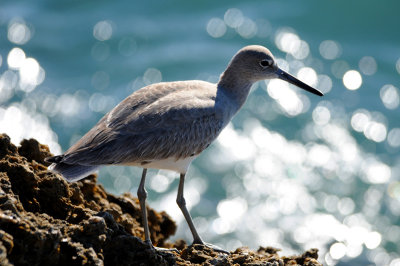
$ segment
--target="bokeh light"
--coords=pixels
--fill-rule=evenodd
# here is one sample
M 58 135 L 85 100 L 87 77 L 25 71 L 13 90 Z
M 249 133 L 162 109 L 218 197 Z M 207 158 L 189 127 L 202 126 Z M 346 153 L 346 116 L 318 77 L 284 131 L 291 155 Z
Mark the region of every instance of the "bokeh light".
M 19 78 L 17 78 L 15 72 L 10 71 L 6 71 L 3 75 L 2 79 L 4 84 L 3 87 L 7 86 L 10 94 L 11 89 L 17 85 L 17 79 L 18 81 L 18 88 L 23 91 L 28 92 L 32 91 L 45 80 L 45 73 L 44 69 L 40 66 L 36 59 L 32 58 L 27 58 L 24 51 L 21 49 L 16 47 L 11 49 L 8 55 L 7 59 L 8 67 L 13 70 L 18 70 Z M 6 97 L 3 95 L 4 98 L 8 98 Z
M 319 125 L 324 125 L 328 123 L 331 117 L 331 116 L 330 112 L 328 108 L 324 106 L 317 106 L 314 110 L 312 114 L 313 119 L 316 124 Z
M 279 103 L 279 105 L 286 114 L 290 116 L 296 116 L 300 114 L 305 106 L 302 101 L 296 93 L 290 88 L 286 82 L 279 80 L 272 80 L 268 82 L 267 89 L 268 94 Z
M 329 76 L 321 74 L 322 75 L 318 75 L 318 83 L 317 88 L 322 92 L 325 94 L 331 91 L 333 83 L 332 84 L 332 80 Z
M 295 58 L 301 60 L 305 59 L 309 54 L 309 47 L 307 43 L 299 38 L 299 37 L 296 33 L 295 34 L 291 28 L 282 28 L 277 31 L 275 38 L 275 43 L 279 49 L 285 52 L 289 53 Z
M 253 37 L 257 34 L 257 27 L 256 23 L 252 20 L 246 17 L 243 20 L 243 21 L 236 29 L 239 35 L 246 39 L 249 39 Z
M 387 129 L 385 125 L 382 123 L 381 123 L 373 121 L 369 123 L 368 123 L 367 127 L 364 129 L 364 133 L 367 138 L 372 140 L 376 142 L 381 142 L 385 140 L 386 138 L 387 133 Z
M 159 173 L 158 174 L 154 176 L 151 180 L 150 184 L 151 188 L 157 192 L 161 193 L 167 191 L 173 179 L 163 174 Z
M 223 20 L 219 18 L 213 18 L 211 19 L 210 19 L 207 25 L 207 31 L 209 35 L 215 38 L 217 38 L 221 37 L 225 34 L 227 29 L 225 24 Z
M 338 58 L 341 54 L 341 49 L 340 44 L 332 40 L 326 40 L 320 43 L 319 49 L 321 56 L 326 59 L 331 60 Z
M 365 167 L 365 171 L 366 177 L 368 182 L 375 184 L 385 183 L 390 179 L 391 175 L 391 170 L 389 166 L 383 163 L 376 161 L 371 161 L 370 164 Z
M 351 120 L 351 124 L 354 130 L 359 131 L 357 132 L 362 132 L 366 129 L 368 124 L 370 121 L 370 115 L 368 111 L 364 109 L 360 109 L 353 113 Z
M 15 47 L 17 48 L 13 48 L 9 53 L 7 58 L 7 62 L 10 69 L 19 69 L 22 65 L 25 59 L 25 54 L 23 50 L 19 48 Z
M 43 69 L 39 64 L 36 59 L 32 58 L 26 58 L 23 62 L 19 69 L 19 73 L 20 77 L 19 87 L 25 92 L 29 92 L 35 89 L 37 85 L 41 84 L 44 81 L 45 77 L 45 73 Z
M 400 128 L 395 128 L 391 129 L 388 135 L 388 136 L 387 140 L 389 145 L 395 148 L 396 148 L 400 147 Z
M 244 21 L 244 17 L 242 11 L 236 8 L 231 8 L 227 10 L 224 15 L 224 21 L 226 24 L 228 26 L 232 28 L 237 28 L 242 25 L 242 24 Z
M 15 44 L 22 45 L 28 42 L 31 38 L 31 31 L 28 27 L 23 19 L 18 17 L 13 19 L 9 22 L 8 28 L 8 32 L 7 36 L 9 41 Z
M 369 56 L 365 56 L 361 58 L 359 62 L 359 67 L 361 71 L 364 75 L 372 75 L 376 73 L 377 69 L 377 65 L 376 61 L 373 57 Z
M 162 76 L 161 72 L 157 69 L 153 68 L 150 68 L 146 70 L 143 76 L 143 82 L 147 85 L 149 85 L 155 83 L 161 82 L 162 78 Z
M 357 109 L 353 114 L 351 118 L 351 125 L 355 131 L 364 133 L 365 137 L 373 141 L 377 142 L 381 142 L 385 140 L 387 135 L 387 127 L 384 122 L 381 122 L 380 115 L 375 113 L 375 117 L 372 116 L 370 112 L 364 109 Z
M 97 23 L 96 24 L 93 29 L 93 35 L 96 39 L 100 41 L 104 41 L 108 40 L 112 37 L 113 29 L 110 21 L 104 20 L 106 21 L 100 21 Z
M 347 247 L 342 243 L 334 243 L 330 248 L 330 254 L 334 260 L 335 259 L 338 260 L 345 256 L 346 254 Z
M 118 175 L 114 180 L 114 188 L 116 191 L 116 193 L 120 194 L 125 192 L 130 189 L 131 185 L 131 179 L 128 177 L 124 175 Z
M 382 101 L 386 108 L 391 109 L 395 109 L 399 106 L 400 102 L 399 89 L 394 86 L 390 84 L 386 84 L 388 85 L 384 85 L 380 90 L 380 97 Z
M 309 67 L 304 67 L 300 69 L 297 74 L 297 78 L 298 78 L 307 84 L 313 87 L 317 84 L 317 75 L 314 69 L 313 69 Z
M 9 135 L 13 143 L 19 143 L 22 139 L 27 138 L 33 138 L 37 139 L 40 143 L 46 143 L 49 147 L 51 151 L 57 154 L 61 153 L 61 148 L 58 142 L 57 136 L 50 127 L 48 118 L 42 114 L 34 113 L 28 110 L 24 105 L 20 104 L 15 104 L 6 108 L 0 107 L 0 132 L 5 133 Z
M 362 78 L 359 72 L 355 70 L 350 70 L 346 72 L 343 77 L 343 83 L 347 89 L 352 90 L 356 90 L 360 88 L 362 83 Z

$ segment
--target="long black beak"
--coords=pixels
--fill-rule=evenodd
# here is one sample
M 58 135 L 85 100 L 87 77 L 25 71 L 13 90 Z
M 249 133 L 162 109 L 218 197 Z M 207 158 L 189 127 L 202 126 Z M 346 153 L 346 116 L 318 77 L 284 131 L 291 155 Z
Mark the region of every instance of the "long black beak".
M 288 82 L 300 88 L 317 95 L 319 96 L 323 96 L 324 94 L 318 90 L 313 88 L 310 86 L 299 80 L 293 76 L 279 68 L 278 69 L 276 72 L 276 73 L 278 76 L 278 78 Z

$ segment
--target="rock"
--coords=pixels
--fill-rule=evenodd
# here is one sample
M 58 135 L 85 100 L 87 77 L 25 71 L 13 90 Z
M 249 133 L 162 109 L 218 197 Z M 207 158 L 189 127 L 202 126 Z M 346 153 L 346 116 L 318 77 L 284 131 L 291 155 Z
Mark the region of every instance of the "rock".
M 43 159 L 51 155 L 47 146 L 39 143 L 35 139 L 23 140 L 18 148 L 13 145 L 7 135 L 0 134 L 0 265 L 170 265 L 186 265 L 190 264 L 217 265 L 320 265 L 317 260 L 317 249 L 310 250 L 299 256 L 281 257 L 277 254 L 278 250 L 273 248 L 261 248 L 257 251 L 252 251 L 246 248 L 239 248 L 229 254 L 219 253 L 205 246 L 195 245 L 188 247 L 184 241 L 179 240 L 174 243 L 167 242 L 168 238 L 176 232 L 176 223 L 164 212 L 157 212 L 148 208 L 150 232 L 153 243 L 160 247 L 175 247 L 179 251 L 157 251 L 145 244 L 142 240 L 144 236 L 141 219 L 140 206 L 137 198 L 128 193 L 118 196 L 107 193 L 101 185 L 96 183 L 97 175 L 92 175 L 78 182 L 68 183 L 60 176 L 47 171 L 47 165 Z

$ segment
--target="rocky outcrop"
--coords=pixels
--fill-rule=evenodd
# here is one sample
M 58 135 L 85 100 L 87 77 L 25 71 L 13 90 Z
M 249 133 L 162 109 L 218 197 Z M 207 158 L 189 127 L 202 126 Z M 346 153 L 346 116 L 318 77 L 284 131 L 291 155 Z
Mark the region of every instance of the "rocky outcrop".
M 51 155 L 47 146 L 39 143 L 33 139 L 22 141 L 19 148 L 12 144 L 8 136 L 3 134 L 0 138 L 0 265 L 170 265 L 190 265 L 195 264 L 218 265 L 319 265 L 317 250 L 311 250 L 299 256 L 280 257 L 275 248 L 261 248 L 257 251 L 252 251 L 246 248 L 239 248 L 229 254 L 219 253 L 200 245 L 188 246 L 181 240 L 174 243 L 167 242 L 169 236 L 175 234 L 176 226 L 166 212 L 157 212 L 148 208 L 149 223 L 152 241 L 157 246 L 170 248 L 175 247 L 177 251 L 157 251 L 142 242 L 144 235 L 141 221 L 140 206 L 137 198 L 128 193 L 118 196 L 107 193 L 101 184 L 96 183 L 96 176 L 92 175 L 79 182 L 67 183 L 63 178 L 48 171 L 44 158 Z

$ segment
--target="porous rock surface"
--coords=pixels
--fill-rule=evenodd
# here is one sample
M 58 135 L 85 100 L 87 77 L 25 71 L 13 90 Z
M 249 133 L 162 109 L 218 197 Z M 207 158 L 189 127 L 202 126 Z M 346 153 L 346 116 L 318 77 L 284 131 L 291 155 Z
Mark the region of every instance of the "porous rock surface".
M 177 251 L 156 251 L 143 242 L 144 234 L 141 219 L 139 201 L 129 193 L 118 196 L 107 193 L 101 184 L 96 183 L 96 176 L 92 175 L 79 182 L 68 183 L 63 178 L 48 171 L 44 158 L 51 156 L 48 147 L 32 139 L 22 141 L 19 147 L 14 146 L 7 135 L 0 133 L 0 265 L 202 265 L 322 265 L 317 261 L 318 255 L 316 249 L 312 249 L 299 256 L 279 257 L 277 249 L 269 247 L 253 251 L 242 246 L 229 254 L 219 253 L 207 247 L 199 245 L 187 246 L 182 239 L 173 243 L 167 242 L 169 236 L 173 235 L 176 230 L 175 222 L 164 212 L 157 212 L 148 208 L 149 223 L 152 241 L 157 247 L 175 247 Z

